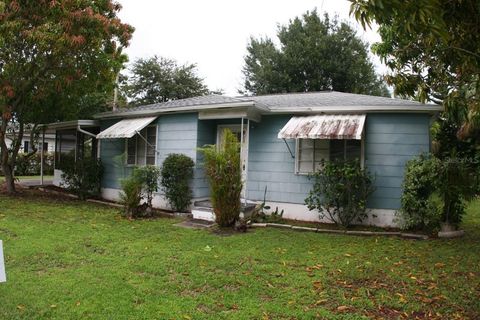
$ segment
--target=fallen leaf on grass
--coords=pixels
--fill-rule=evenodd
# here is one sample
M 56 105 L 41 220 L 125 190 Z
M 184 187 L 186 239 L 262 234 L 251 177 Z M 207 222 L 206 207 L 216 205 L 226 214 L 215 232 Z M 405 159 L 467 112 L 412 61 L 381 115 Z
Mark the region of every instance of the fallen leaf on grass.
M 348 310 L 348 306 L 346 306 L 342 305 L 342 306 L 337 307 L 337 311 L 341 311 L 340 312 Z
M 313 285 L 315 288 L 316 289 L 321 289 L 322 287 L 322 283 L 319 281 L 315 281 L 314 280 Z
M 319 305 L 324 303 L 328 301 L 328 299 L 321 299 L 317 301 L 316 300 L 315 305 Z

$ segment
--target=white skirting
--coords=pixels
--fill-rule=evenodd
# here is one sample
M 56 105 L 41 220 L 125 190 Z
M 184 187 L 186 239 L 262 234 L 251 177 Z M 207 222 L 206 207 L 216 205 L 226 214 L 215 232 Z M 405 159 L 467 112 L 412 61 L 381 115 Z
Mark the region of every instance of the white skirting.
M 283 218 L 294 220 L 314 222 L 331 222 L 326 219 L 321 221 L 317 211 L 309 211 L 306 205 L 300 204 L 277 202 L 267 202 L 273 212 L 278 206 L 278 211 L 284 210 Z M 370 225 L 382 227 L 396 227 L 395 219 L 395 210 L 387 209 L 370 209 L 370 213 L 368 219 L 361 224 L 366 225 Z M 120 189 L 102 188 L 102 197 L 107 200 L 116 201 L 120 200 Z M 155 208 L 172 210 L 161 193 L 155 193 L 153 201 L 153 205 Z M 203 210 L 197 210 L 193 207 L 194 218 L 206 220 L 213 220 L 213 215 Z
M 284 210 L 283 218 L 294 220 L 306 221 L 315 222 L 324 222 L 328 223 L 331 222 L 327 219 L 320 220 L 319 217 L 318 211 L 310 211 L 306 205 L 300 204 L 276 202 L 266 202 L 272 208 L 269 210 L 275 210 L 278 206 L 278 211 Z M 372 225 L 382 227 L 396 227 L 396 224 L 394 220 L 396 210 L 386 209 L 369 209 L 369 217 L 361 224 L 366 225 Z

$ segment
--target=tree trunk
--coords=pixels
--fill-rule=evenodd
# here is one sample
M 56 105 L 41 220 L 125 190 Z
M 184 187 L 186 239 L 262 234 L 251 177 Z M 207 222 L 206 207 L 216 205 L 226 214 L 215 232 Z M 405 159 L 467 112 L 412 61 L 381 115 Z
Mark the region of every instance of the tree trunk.
M 9 164 L 6 165 L 2 164 L 2 169 L 5 177 L 5 181 L 6 189 L 9 194 L 12 194 L 16 192 L 14 180 L 13 171 Z
M 8 124 L 11 120 L 11 118 L 7 117 L 5 113 L 2 116 L 2 122 L 0 128 L 0 151 L 1 157 L 0 161 L 3 173 L 5 176 L 5 181 L 6 189 L 9 194 L 12 194 L 16 192 L 14 177 L 14 171 L 16 160 L 21 144 L 24 132 L 24 126 L 22 122 L 20 122 L 20 127 L 16 139 L 13 139 L 13 147 L 10 155 L 9 151 L 6 144 L 6 135 L 8 127 Z

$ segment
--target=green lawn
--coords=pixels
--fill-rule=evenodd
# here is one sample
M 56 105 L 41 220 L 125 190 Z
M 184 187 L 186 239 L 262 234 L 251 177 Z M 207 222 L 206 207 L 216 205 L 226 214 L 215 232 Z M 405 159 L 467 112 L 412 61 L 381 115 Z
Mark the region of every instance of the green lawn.
M 0 237 L 4 242 L 8 282 L 0 285 L 0 319 L 313 319 L 381 319 L 411 318 L 426 319 L 480 319 L 480 200 L 471 205 L 465 220 L 466 235 L 463 239 L 418 241 L 393 238 L 368 238 L 351 236 L 307 233 L 275 229 L 258 229 L 230 236 L 219 236 L 205 230 L 189 230 L 173 226 L 178 220 L 166 218 L 154 220 L 130 221 L 120 218 L 117 210 L 78 201 L 0 197 Z

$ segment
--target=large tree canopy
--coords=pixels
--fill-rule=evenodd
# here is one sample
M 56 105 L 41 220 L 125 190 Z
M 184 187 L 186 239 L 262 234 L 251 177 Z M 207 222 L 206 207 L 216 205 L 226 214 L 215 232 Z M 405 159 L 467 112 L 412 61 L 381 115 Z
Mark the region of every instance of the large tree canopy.
M 175 60 L 154 56 L 146 59 L 142 58 L 135 61 L 129 70 L 130 74 L 126 79 L 125 83 L 122 87 L 124 93 L 129 99 L 131 104 L 135 106 L 158 103 L 208 94 L 209 90 L 197 73 L 195 64 L 191 64 L 179 65 Z
M 128 45 L 134 28 L 121 22 L 117 15 L 121 7 L 117 2 L 110 0 L 93 1 L 89 0 L 0 0 L 0 106 L 1 118 L 0 135 L 1 165 L 6 178 L 7 188 L 10 192 L 14 192 L 13 170 L 23 134 L 24 125 L 31 124 L 35 128 L 38 124 L 65 118 L 78 113 L 75 109 L 82 101 L 77 98 L 97 92 L 107 92 L 112 90 L 115 78 L 126 58 L 122 54 L 122 48 Z M 8 149 L 5 142 L 5 133 L 13 121 L 18 128 L 12 149 Z
M 388 90 L 384 82 L 378 77 L 368 56 L 368 46 L 357 36 L 355 31 L 345 22 L 338 22 L 336 18 L 332 20 L 326 13 L 322 19 L 315 10 L 292 20 L 288 25 L 280 26 L 277 33 L 280 46 L 276 46 L 273 40 L 269 38 L 257 39 L 252 37 L 248 46 L 243 71 L 245 77 L 244 90 L 248 93 L 259 94 L 332 90 L 344 92 L 389 96 Z
M 476 0 L 451 0 L 447 1 L 433 0 L 350 0 L 352 14 L 366 27 L 373 22 L 378 23 L 381 41 L 373 46 L 373 50 L 387 65 L 391 70 L 388 80 L 395 88 L 395 93 L 415 97 L 422 101 L 431 101 L 444 104 L 447 111 L 455 114 L 454 118 L 459 118 L 464 123 L 460 127 L 459 136 L 464 137 L 471 135 L 480 124 L 480 2 Z

